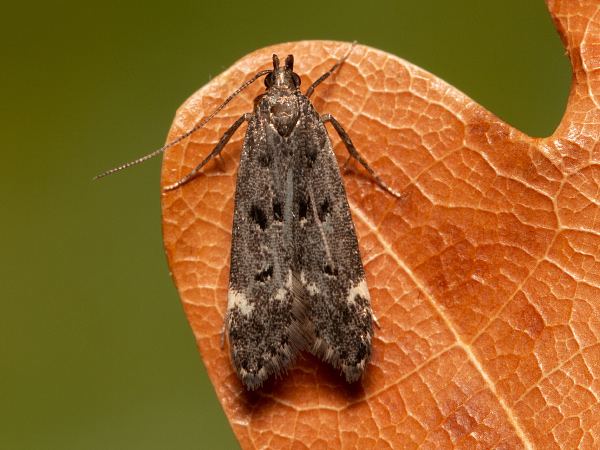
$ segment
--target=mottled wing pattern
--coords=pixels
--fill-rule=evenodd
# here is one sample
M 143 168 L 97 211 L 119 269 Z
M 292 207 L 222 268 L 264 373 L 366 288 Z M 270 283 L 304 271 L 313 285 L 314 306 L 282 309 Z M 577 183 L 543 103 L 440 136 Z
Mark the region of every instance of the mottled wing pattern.
M 286 369 L 293 363 L 298 352 L 307 347 L 306 334 L 306 298 L 293 292 L 301 287 L 294 275 L 293 267 L 295 243 L 293 208 L 294 174 L 293 153 L 269 122 L 268 102 L 264 101 L 258 105 L 248 126 L 244 141 L 237 179 L 232 237 L 231 265 L 227 315 L 225 319 L 225 330 L 229 340 L 231 361 L 243 383 L 251 390 L 261 386 L 270 374 L 278 374 Z
M 231 266 L 225 331 L 229 339 L 231 359 L 239 377 L 250 390 L 256 389 L 272 374 L 278 375 L 293 363 L 299 351 L 306 349 L 343 372 L 350 383 L 360 378 L 370 357 L 373 332 L 370 300 L 354 227 L 341 175 L 325 125 L 308 98 L 299 91 L 300 79 L 293 71 L 293 56 L 288 55 L 283 68 L 274 54 L 274 67 L 264 80 L 268 91 L 257 99 L 244 141 L 237 180 L 232 238 Z
M 233 226 L 228 304 L 222 333 L 228 337 L 232 365 L 245 386 L 251 390 L 258 389 L 271 374 L 278 375 L 292 364 L 300 350 L 307 349 L 342 371 L 350 382 L 360 379 L 371 353 L 372 311 L 356 236 L 340 172 L 323 120 L 313 107 L 308 97 L 349 55 L 353 45 L 335 65 L 312 84 L 304 96 L 299 89 L 302 80 L 293 70 L 294 56 L 288 54 L 282 67 L 277 55 L 273 55 L 273 70 L 260 71 L 231 95 L 211 114 L 192 129 L 152 154 L 103 173 L 100 177 L 149 159 L 195 133 L 240 92 L 264 75 L 266 92 L 255 100 L 255 110 L 239 118 L 223 135 L 211 153 L 188 175 L 163 189 L 170 190 L 180 187 L 195 176 L 207 162 L 219 154 L 242 123 L 248 121 L 237 177 Z M 333 124 L 351 154 L 389 191 L 394 194 L 361 159 L 340 124 L 327 114 L 326 119 Z
M 301 112 L 299 121 L 290 137 L 295 146 L 293 166 L 294 178 L 294 216 L 298 218 L 293 224 L 295 228 L 294 269 L 304 288 L 308 301 L 308 317 L 311 324 L 308 338 L 310 351 L 342 371 L 350 382 L 357 380 L 363 373 L 371 352 L 371 342 L 373 334 L 370 300 L 353 223 L 339 167 L 325 125 L 307 97 L 299 93 L 298 101 Z

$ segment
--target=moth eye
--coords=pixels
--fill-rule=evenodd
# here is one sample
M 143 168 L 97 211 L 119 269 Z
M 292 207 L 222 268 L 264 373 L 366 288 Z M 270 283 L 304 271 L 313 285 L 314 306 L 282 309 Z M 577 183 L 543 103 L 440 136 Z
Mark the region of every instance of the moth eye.
M 266 229 L 267 223 L 267 218 L 265 213 L 264 210 L 259 207 L 255 205 L 251 206 L 250 217 L 255 223 L 257 223 L 261 230 L 262 230 Z
M 328 199 L 325 199 L 320 205 L 318 210 L 319 214 L 319 219 L 322 223 L 326 219 L 330 212 L 331 206 Z
M 273 83 L 273 72 L 271 72 L 265 77 L 264 82 L 264 84 L 266 88 L 270 88 Z
M 327 263 L 323 268 L 323 272 L 327 275 L 332 276 L 338 276 L 338 269 L 331 266 L 331 264 Z
M 277 202 L 274 202 L 273 205 L 273 216 L 274 220 L 279 222 L 282 221 L 282 207 L 281 203 Z
M 299 76 L 295 73 L 292 74 L 293 80 L 293 81 L 296 87 L 299 88 L 301 84 L 301 80 Z
M 270 266 L 266 269 L 261 271 L 255 275 L 255 280 L 258 282 L 264 283 L 266 281 L 272 278 L 273 272 L 273 266 Z

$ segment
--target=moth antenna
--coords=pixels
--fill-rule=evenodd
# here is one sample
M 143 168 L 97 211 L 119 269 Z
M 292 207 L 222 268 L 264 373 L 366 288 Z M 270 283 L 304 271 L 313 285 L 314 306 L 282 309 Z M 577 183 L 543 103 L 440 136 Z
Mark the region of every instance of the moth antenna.
M 355 40 L 350 46 L 348 50 L 345 55 L 338 60 L 331 69 L 324 74 L 311 85 L 307 90 L 305 95 L 310 98 L 316 87 L 331 75 L 334 70 L 342 63 L 346 60 L 352 51 L 354 47 L 357 43 Z
M 226 106 L 233 98 L 263 75 L 269 74 L 273 70 L 264 70 L 259 72 L 251 79 L 236 90 L 212 113 L 205 119 L 195 127 L 166 145 L 150 154 L 136 160 L 127 163 L 121 166 L 114 168 L 94 177 L 93 180 L 98 179 L 110 174 L 124 169 L 147 160 L 163 152 L 167 149 L 185 139 L 200 129 Z

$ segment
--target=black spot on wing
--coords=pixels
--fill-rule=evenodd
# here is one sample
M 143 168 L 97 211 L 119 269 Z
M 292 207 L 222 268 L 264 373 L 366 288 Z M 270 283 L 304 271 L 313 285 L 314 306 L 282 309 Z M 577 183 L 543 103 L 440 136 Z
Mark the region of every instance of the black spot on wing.
M 257 157 L 257 159 L 260 165 L 266 168 L 269 168 L 272 164 L 272 157 L 270 153 L 266 152 L 260 152 Z
M 259 226 L 261 230 L 265 230 L 267 225 L 267 217 L 265 211 L 257 205 L 253 205 L 251 208 L 250 214 L 250 218 Z
M 337 277 L 338 275 L 338 270 L 336 267 L 332 267 L 332 265 L 328 263 L 326 263 L 323 268 L 323 273 L 325 273 L 325 274 L 333 277 Z
M 309 197 L 305 197 L 303 196 L 299 201 L 299 220 L 302 220 L 307 218 L 307 216 L 310 204 L 310 199 Z
M 280 202 L 274 200 L 273 205 L 273 219 L 278 222 L 282 222 L 282 206 Z
M 263 283 L 270 279 L 272 279 L 271 278 L 273 274 L 273 266 L 269 266 L 269 267 L 261 271 L 255 275 L 255 280 L 258 282 Z
M 331 206 L 328 199 L 327 198 L 323 200 L 319 206 L 318 211 L 319 218 L 320 222 L 324 222 L 329 214 L 331 209 Z

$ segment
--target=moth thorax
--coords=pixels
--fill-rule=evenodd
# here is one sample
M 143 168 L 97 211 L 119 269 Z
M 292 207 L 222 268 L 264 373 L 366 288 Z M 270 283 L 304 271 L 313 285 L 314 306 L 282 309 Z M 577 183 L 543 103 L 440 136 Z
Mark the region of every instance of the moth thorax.
M 299 119 L 299 110 L 297 98 L 292 95 L 285 95 L 277 98 L 271 106 L 269 112 L 271 121 L 281 136 L 286 137 L 290 135 Z

